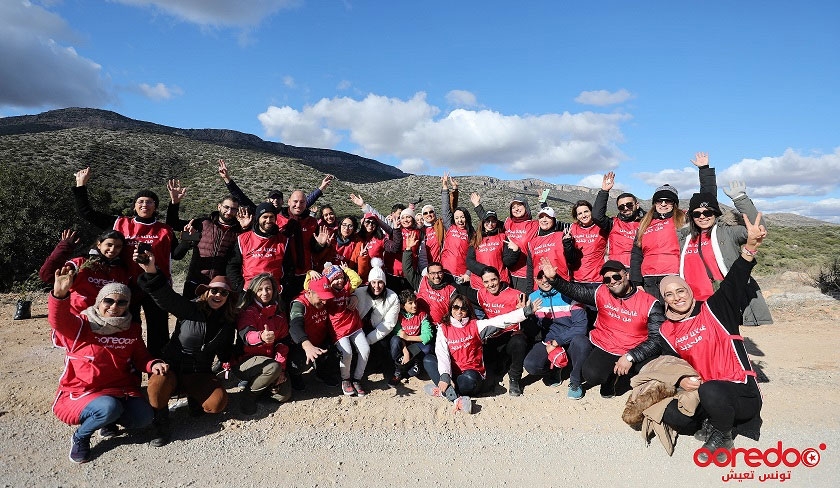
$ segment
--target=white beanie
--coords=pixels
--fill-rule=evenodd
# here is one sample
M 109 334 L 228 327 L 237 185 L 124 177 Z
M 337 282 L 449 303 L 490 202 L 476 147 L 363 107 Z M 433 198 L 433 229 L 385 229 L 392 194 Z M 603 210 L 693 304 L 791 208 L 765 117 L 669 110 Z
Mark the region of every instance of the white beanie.
M 381 267 L 385 264 L 381 258 L 373 258 L 371 261 L 372 268 L 368 275 L 368 282 L 379 281 L 386 282 L 386 276 L 384 271 Z
M 400 218 L 407 216 L 411 216 L 413 219 L 414 215 L 414 214 L 412 210 L 408 208 L 405 209 L 400 212 Z

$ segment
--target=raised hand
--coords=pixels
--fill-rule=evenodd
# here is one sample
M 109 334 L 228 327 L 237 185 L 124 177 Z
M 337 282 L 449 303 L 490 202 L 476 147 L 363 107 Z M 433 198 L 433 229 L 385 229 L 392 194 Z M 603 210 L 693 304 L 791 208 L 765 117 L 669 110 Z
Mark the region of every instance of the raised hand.
M 188 234 L 192 234 L 196 230 L 195 223 L 195 219 L 191 219 L 184 227 L 184 232 Z
M 414 232 L 410 232 L 405 239 L 404 242 L 405 249 L 413 249 L 419 243 L 419 239 L 418 235 Z
M 555 278 L 557 274 L 557 269 L 550 260 L 550 259 L 546 257 L 542 257 L 539 264 L 540 268 L 543 272 L 547 279 L 551 279 Z
M 476 192 L 472 192 L 470 196 L 470 200 L 474 207 L 478 207 L 481 203 L 481 199 L 480 195 Z
M 723 190 L 726 195 L 730 197 L 730 199 L 734 200 L 742 195 L 746 194 L 746 182 L 734 180 L 730 182 L 729 187 L 724 187 Z
M 264 330 L 260 332 L 260 337 L 263 342 L 269 344 L 273 344 L 275 340 L 275 332 L 269 329 L 268 324 L 264 324 Z
M 762 213 L 758 211 L 755 221 L 751 222 L 747 214 L 743 214 L 746 230 L 747 228 L 747 241 L 744 246 L 745 249 L 754 253 L 762 243 L 767 234 L 766 227 L 758 223 L 762 220 Z
M 442 188 L 444 189 L 448 189 L 449 172 L 444 172 L 443 176 L 441 178 Z
M 253 215 L 248 207 L 244 205 L 241 205 L 237 213 L 237 219 L 242 229 L 246 229 L 250 227 L 253 219 Z
M 320 246 L 325 247 L 329 242 L 331 234 L 329 230 L 326 226 L 320 226 L 318 234 L 315 237 L 316 241 Z
M 449 177 L 449 181 L 451 186 L 453 190 L 457 190 L 458 188 L 458 184 L 456 180 L 450 176 Z
M 519 251 L 519 247 L 514 241 L 509 238 L 506 238 L 505 242 L 507 246 L 511 251 L 515 252 Z
M 695 155 L 695 159 L 690 160 L 695 166 L 699 167 L 708 166 L 709 164 L 709 157 L 708 153 L 702 152 L 697 152 Z
M 563 236 L 563 240 L 572 239 L 573 237 L 571 233 L 571 224 L 569 223 L 564 223 L 563 226 L 563 231 L 564 235 Z
M 77 232 L 72 229 L 66 229 L 62 231 L 61 237 L 61 241 L 66 241 L 70 244 L 74 246 L 78 244 L 80 240 L 77 236 Z
M 66 265 L 61 268 L 56 270 L 54 274 L 54 278 L 53 295 L 57 298 L 61 299 L 67 296 L 75 278 L 76 272 L 74 267 Z
M 319 187 L 319 189 L 323 192 L 335 178 L 332 174 L 327 174 L 323 179 Z
M 614 172 L 610 171 L 604 175 L 601 188 L 604 191 L 609 191 L 613 188 L 615 176 Z
M 226 184 L 230 182 L 230 176 L 225 161 L 222 159 L 218 159 L 218 174 Z
M 187 187 L 183 187 L 179 179 L 170 179 L 167 183 L 167 189 L 170 195 L 171 202 L 174 204 L 178 204 L 183 198 L 186 194 L 187 190 Z
M 363 207 L 365 203 L 363 199 L 360 195 L 357 195 L 352 193 L 349 195 L 350 199 L 353 203 L 361 208 Z
M 90 166 L 80 170 L 74 173 L 75 178 L 77 187 L 81 187 L 85 186 L 89 180 L 91 175 L 90 170 Z

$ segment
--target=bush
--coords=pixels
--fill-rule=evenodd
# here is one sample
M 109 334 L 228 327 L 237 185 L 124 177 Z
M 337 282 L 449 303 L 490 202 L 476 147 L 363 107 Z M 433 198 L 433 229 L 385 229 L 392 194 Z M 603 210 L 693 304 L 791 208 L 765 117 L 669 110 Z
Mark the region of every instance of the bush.
M 840 298 L 840 258 L 835 257 L 833 261 L 828 267 L 827 269 L 823 268 L 820 269 L 816 277 L 813 278 L 814 281 L 814 285 L 818 287 L 822 293 L 838 298 Z

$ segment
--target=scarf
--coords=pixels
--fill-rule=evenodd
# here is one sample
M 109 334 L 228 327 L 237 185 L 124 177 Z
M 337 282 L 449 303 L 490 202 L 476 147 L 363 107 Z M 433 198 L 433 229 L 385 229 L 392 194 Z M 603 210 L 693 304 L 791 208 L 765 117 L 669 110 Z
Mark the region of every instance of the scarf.
M 92 332 L 98 335 L 111 335 L 128 330 L 131 325 L 132 315 L 127 311 L 125 315 L 118 317 L 102 317 L 99 313 L 96 305 L 92 305 L 81 313 L 87 316 Z

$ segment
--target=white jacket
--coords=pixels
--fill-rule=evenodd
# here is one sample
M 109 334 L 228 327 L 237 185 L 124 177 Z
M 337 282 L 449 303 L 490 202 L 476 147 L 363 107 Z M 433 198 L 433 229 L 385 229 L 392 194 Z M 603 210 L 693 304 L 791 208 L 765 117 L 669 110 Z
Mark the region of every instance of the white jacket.
M 377 342 L 389 335 L 393 330 L 397 323 L 400 306 L 399 298 L 396 293 L 389 289 L 385 288 L 385 300 L 376 300 L 372 299 L 367 290 L 367 285 L 356 289 L 354 293 L 357 297 L 358 301 L 357 309 L 360 317 L 364 318 L 369 312 L 373 309 L 370 319 L 374 329 L 366 335 L 369 345 Z

